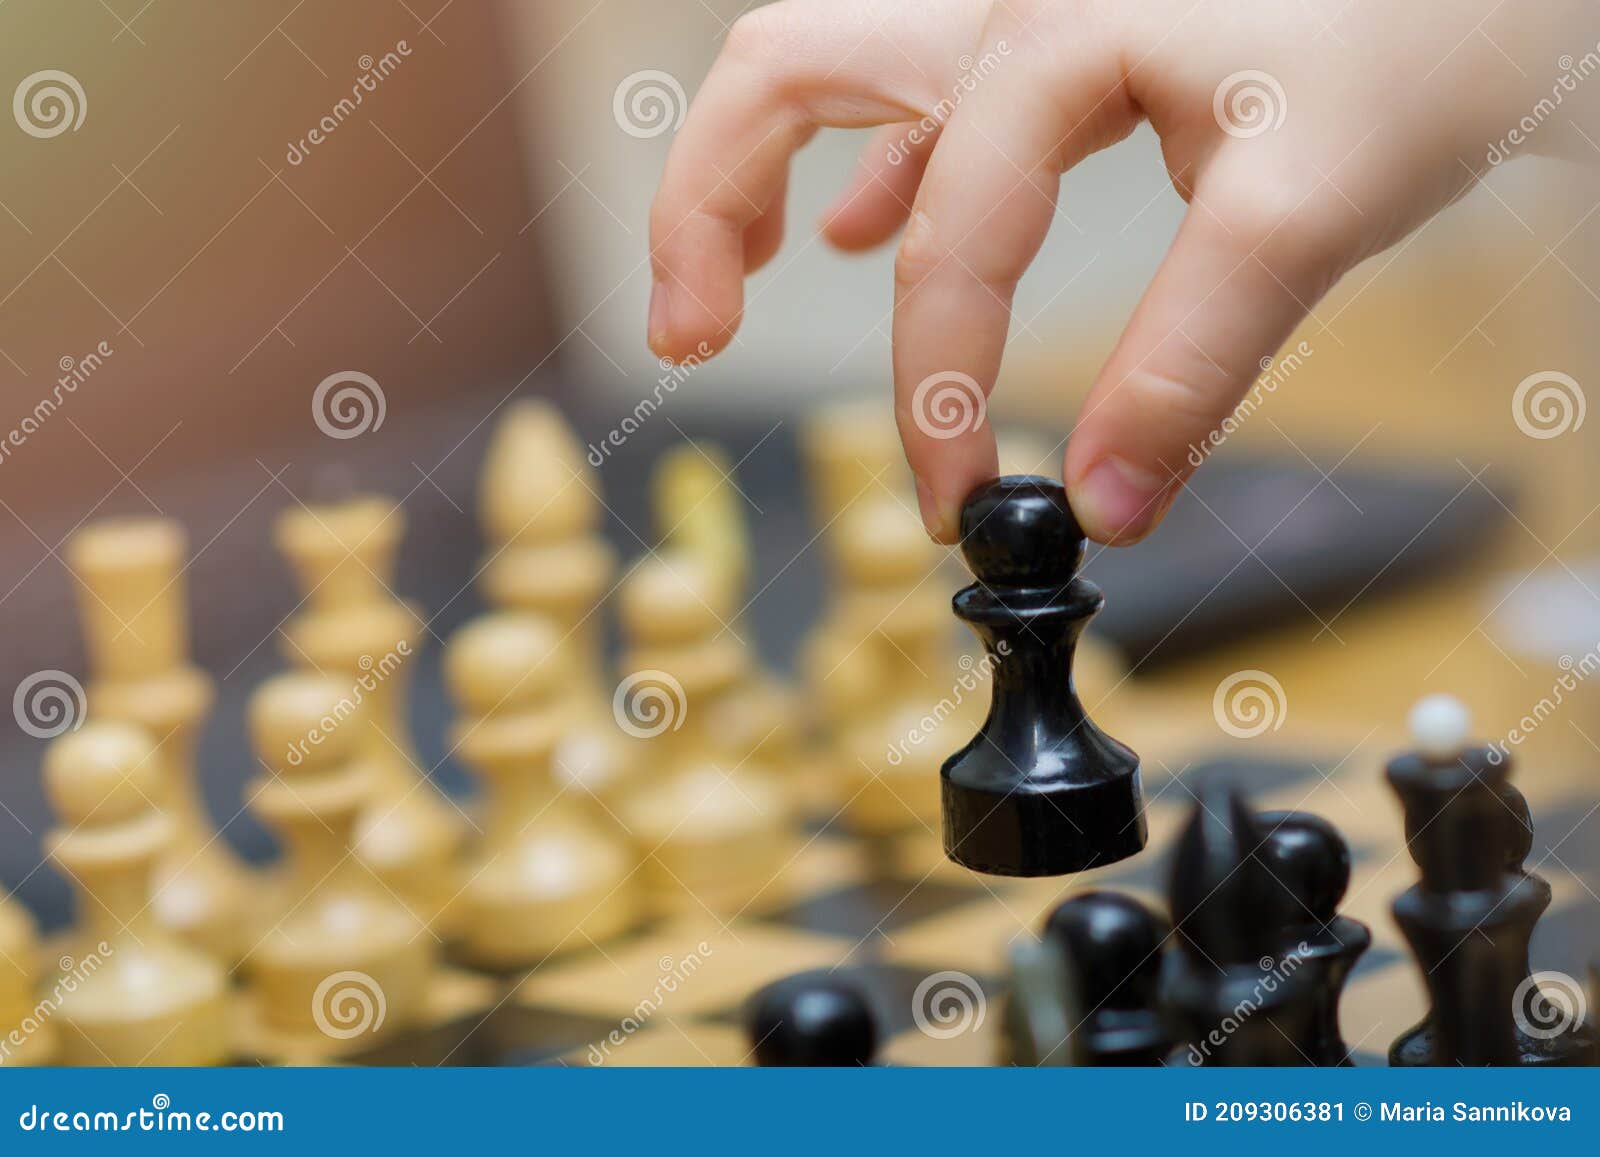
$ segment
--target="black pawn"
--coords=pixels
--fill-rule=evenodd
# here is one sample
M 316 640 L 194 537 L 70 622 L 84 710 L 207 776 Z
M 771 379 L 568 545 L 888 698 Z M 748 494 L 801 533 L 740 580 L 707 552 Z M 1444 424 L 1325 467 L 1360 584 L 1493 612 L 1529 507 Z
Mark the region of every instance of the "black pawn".
M 871 1009 L 861 992 L 843 979 L 825 974 L 801 974 L 772 984 L 757 997 L 747 1028 L 757 1064 L 763 1067 L 853 1067 L 871 1064 L 877 1047 L 877 1028 Z
M 1338 1024 L 1339 1004 L 1346 981 L 1359 957 L 1371 946 L 1371 932 L 1364 924 L 1336 913 L 1350 882 L 1351 860 L 1348 846 L 1335 827 L 1318 817 L 1297 811 L 1261 812 L 1256 818 L 1264 839 L 1258 852 L 1280 889 L 1282 938 L 1279 959 L 1283 969 L 1314 969 L 1313 984 L 1317 994 L 1315 1021 L 1310 1039 L 1299 1042 L 1313 1064 L 1332 1066 L 1351 1064 Z
M 1061 952 L 1074 1006 L 1082 1012 L 1072 1035 L 1074 1064 L 1113 1066 L 1162 1065 L 1172 1043 L 1159 1007 L 1162 952 L 1170 931 L 1167 922 L 1133 897 L 1111 892 L 1089 892 L 1064 901 L 1048 917 L 1043 940 Z
M 1315 1063 L 1306 1046 L 1318 1035 L 1319 1011 L 1314 971 L 1284 957 L 1282 889 L 1259 852 L 1266 838 L 1241 793 L 1226 784 L 1215 782 L 1203 788 L 1173 858 L 1169 890 L 1175 938 L 1163 964 L 1163 1001 L 1185 1048 L 1174 1058 L 1181 1064 L 1234 1066 L 1295 1066 Z
M 1551 902 L 1550 884 L 1522 867 L 1533 838 L 1526 800 L 1509 784 L 1510 759 L 1488 746 L 1471 746 L 1447 758 L 1410 751 L 1395 758 L 1385 771 L 1404 808 L 1408 846 L 1422 878 L 1394 901 L 1393 912 L 1423 972 L 1431 1002 L 1426 1019 L 1394 1041 L 1388 1058 L 1393 1065 L 1593 1065 L 1597 1059 L 1597 1039 L 1588 1024 L 1567 1021 L 1555 1033 L 1544 1032 L 1545 999 L 1530 978 L 1529 945 L 1537 922 Z
M 1147 841 L 1136 755 L 1090 722 L 1073 688 L 1071 668 L 1078 637 L 1104 601 L 1098 587 L 1077 575 L 1086 541 L 1069 507 L 1061 484 L 1039 476 L 1009 476 L 981 485 L 967 500 L 961 515 L 962 551 L 977 581 L 956 594 L 953 609 L 982 638 L 994 674 L 990 714 L 977 737 L 947 760 L 941 770 L 945 852 L 954 861 L 978 872 L 1010 876 L 1056 876 L 1116 862 L 1140 851 Z

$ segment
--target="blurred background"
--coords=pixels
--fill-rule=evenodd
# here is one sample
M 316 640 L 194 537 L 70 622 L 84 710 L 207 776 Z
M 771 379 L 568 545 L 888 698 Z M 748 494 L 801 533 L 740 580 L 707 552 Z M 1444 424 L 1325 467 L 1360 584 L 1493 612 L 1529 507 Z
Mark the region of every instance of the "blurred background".
M 71 75 L 82 121 L 56 134 L 0 129 L 0 428 L 19 429 L 47 396 L 60 402 L 0 459 L 0 690 L 41 669 L 85 670 L 62 542 L 89 519 L 161 512 L 189 528 L 195 652 L 223 689 L 203 747 L 212 811 L 233 817 L 249 762 L 242 736 L 242 696 L 281 661 L 273 633 L 298 601 L 271 544 L 271 519 L 289 504 L 356 485 L 402 498 L 409 518 L 398 588 L 425 606 L 440 637 L 481 607 L 470 581 L 481 550 L 472 494 L 485 443 L 510 398 L 554 398 L 587 443 L 617 427 L 664 375 L 645 345 L 647 209 L 677 118 L 745 4 L 724 0 L 242 2 L 12 0 L 0 10 L 0 64 L 9 92 L 43 69 Z M 1205 714 L 1220 680 L 1244 668 L 1272 672 L 1288 707 L 1266 744 L 1328 753 L 1375 777 L 1412 701 L 1429 690 L 1461 695 L 1486 736 L 1503 735 L 1549 693 L 1563 666 L 1599 645 L 1595 423 L 1571 412 L 1556 433 L 1519 423 L 1512 399 L 1531 375 L 1566 374 L 1569 408 L 1595 378 L 1600 169 L 1519 160 L 1405 245 L 1356 269 L 1295 336 L 1266 403 L 1219 449 L 1167 527 L 1142 547 L 1095 557 L 1090 570 L 1107 589 L 1106 635 L 1134 670 L 1130 684 L 1185 697 Z M 785 670 L 829 597 L 797 441 L 809 415 L 828 402 L 857 398 L 889 415 L 890 253 L 844 258 L 818 243 L 808 225 L 846 179 L 862 137 L 825 132 L 797 162 L 786 250 L 751 284 L 745 328 L 729 352 L 689 375 L 642 430 L 597 469 L 612 540 L 626 559 L 649 544 L 649 470 L 660 451 L 690 435 L 724 443 L 749 506 L 756 556 L 751 627 L 770 664 Z M 994 416 L 1042 445 L 1032 464 L 1053 473 L 1079 400 L 1172 235 L 1182 209 L 1145 129 L 1067 176 L 1054 233 L 1023 288 Z M 41 744 L 6 721 L 0 780 L 0 874 L 42 911 L 60 907 L 62 883 L 35 868 L 46 819 L 37 783 Z M 1588 777 L 1600 766 L 1600 717 L 1580 695 L 1521 746 L 1522 782 Z M 354 372 L 380 385 L 384 420 L 356 438 L 328 438 L 312 419 L 318 383 Z M 418 678 L 419 739 L 431 763 L 444 751 L 434 645 Z M 1119 734 L 1141 750 L 1161 748 L 1163 719 L 1119 711 Z M 243 815 L 226 832 L 246 852 L 264 854 L 267 838 Z M 656 121 L 618 115 L 640 86 L 654 91 Z M 1219 730 L 1205 740 L 1221 750 L 1244 741 Z

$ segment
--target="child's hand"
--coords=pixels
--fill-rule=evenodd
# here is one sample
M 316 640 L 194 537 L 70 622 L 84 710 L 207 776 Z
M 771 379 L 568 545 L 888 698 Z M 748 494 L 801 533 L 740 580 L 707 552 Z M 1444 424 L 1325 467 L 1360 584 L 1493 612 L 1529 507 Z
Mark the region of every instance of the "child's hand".
M 1355 263 L 1397 242 L 1471 186 L 1498 141 L 1555 85 L 1562 55 L 1582 57 L 1600 40 L 1600 14 L 1582 0 L 1552 0 L 1529 9 L 1488 0 L 1444 0 L 1416 5 L 1350 0 L 789 0 L 751 11 L 736 24 L 675 141 L 651 216 L 654 286 L 648 326 L 656 353 L 685 357 L 702 342 L 720 350 L 740 323 L 743 276 L 774 256 L 781 240 L 789 158 L 821 126 L 886 125 L 865 152 L 857 178 L 823 220 L 824 235 L 842 249 L 874 247 L 905 225 L 896 265 L 894 360 L 897 417 L 930 533 L 949 542 L 964 495 L 997 467 L 991 423 L 953 437 L 922 414 L 936 390 L 917 390 L 931 375 L 969 375 L 987 393 L 998 377 L 1014 289 L 1052 224 L 1060 173 L 1149 119 L 1160 137 L 1170 177 L 1190 206 L 1176 239 L 1090 393 L 1067 451 L 1063 474 L 1084 529 L 1099 541 L 1133 542 L 1153 528 L 1190 470 L 1190 451 L 1232 410 L 1270 356 L 1322 295 Z M 1565 149 L 1572 126 L 1542 122 L 1532 147 Z M 942 126 L 930 139 L 913 124 L 930 117 Z

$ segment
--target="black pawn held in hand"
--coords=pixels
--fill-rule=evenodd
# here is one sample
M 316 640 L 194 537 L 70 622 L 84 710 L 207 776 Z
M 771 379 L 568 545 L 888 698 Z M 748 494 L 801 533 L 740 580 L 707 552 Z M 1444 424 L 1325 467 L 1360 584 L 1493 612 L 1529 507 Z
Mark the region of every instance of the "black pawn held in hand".
M 1172 1060 L 1178 1064 L 1232 1066 L 1288 1066 L 1316 1064 L 1325 1027 L 1319 979 L 1323 972 L 1295 954 L 1299 941 L 1286 931 L 1285 887 L 1272 873 L 1265 830 L 1240 793 L 1222 782 L 1205 786 L 1175 852 L 1169 887 L 1170 906 L 1176 936 L 1163 964 L 1162 989 L 1164 1002 L 1182 1047 Z
M 1530 974 L 1529 945 L 1536 923 L 1552 901 L 1550 884 L 1522 867 L 1533 837 L 1526 800 L 1509 782 L 1510 760 L 1494 748 L 1469 744 L 1470 721 L 1463 706 L 1447 696 L 1431 696 L 1414 707 L 1409 720 L 1417 748 L 1392 759 L 1385 774 L 1402 802 L 1409 850 L 1421 873 L 1420 881 L 1397 898 L 1392 910 L 1424 974 L 1432 1004 L 1427 1019 L 1395 1040 L 1389 1058 L 1393 1065 L 1593 1065 L 1597 1057 L 1595 1034 L 1581 1018 L 1580 992 L 1544 991 Z
M 968 498 L 961 515 L 962 551 L 977 581 L 956 594 L 953 609 L 982 639 L 992 669 L 993 695 L 989 716 L 975 739 L 948 759 L 941 769 L 944 847 L 949 859 L 981 873 L 1022 877 L 1061 875 L 1115 862 L 1139 852 L 1147 841 L 1136 755 L 1089 721 L 1071 683 L 1077 639 L 1104 601 L 1098 587 L 1077 575 L 1086 543 L 1059 483 L 1042 477 L 1008 476 L 982 485 Z

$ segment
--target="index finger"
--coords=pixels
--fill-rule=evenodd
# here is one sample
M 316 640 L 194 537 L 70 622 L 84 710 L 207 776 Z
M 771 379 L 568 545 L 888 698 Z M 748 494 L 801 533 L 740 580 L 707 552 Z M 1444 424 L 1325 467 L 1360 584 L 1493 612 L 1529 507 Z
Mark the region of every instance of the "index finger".
M 936 42 L 964 35 L 945 18 L 896 29 L 855 1 L 840 4 L 768 5 L 738 19 L 673 143 L 651 213 L 652 299 L 648 338 L 656 354 L 676 358 L 725 347 L 736 331 L 742 314 L 746 229 L 781 203 L 791 157 L 821 126 L 865 127 L 919 118 L 939 98 Z
M 1014 291 L 1053 223 L 1061 172 L 1092 149 L 1119 137 L 1138 115 L 1125 100 L 1119 100 L 1112 54 L 1091 52 L 1087 30 L 1079 29 L 1063 83 L 1059 61 L 1031 50 L 1014 52 L 955 112 L 934 151 L 897 258 L 894 331 L 896 418 L 916 483 L 924 523 L 935 540 L 951 543 L 957 534 L 960 507 L 973 488 L 996 473 L 995 433 L 986 419 L 986 399 L 997 378 L 1009 328 Z

